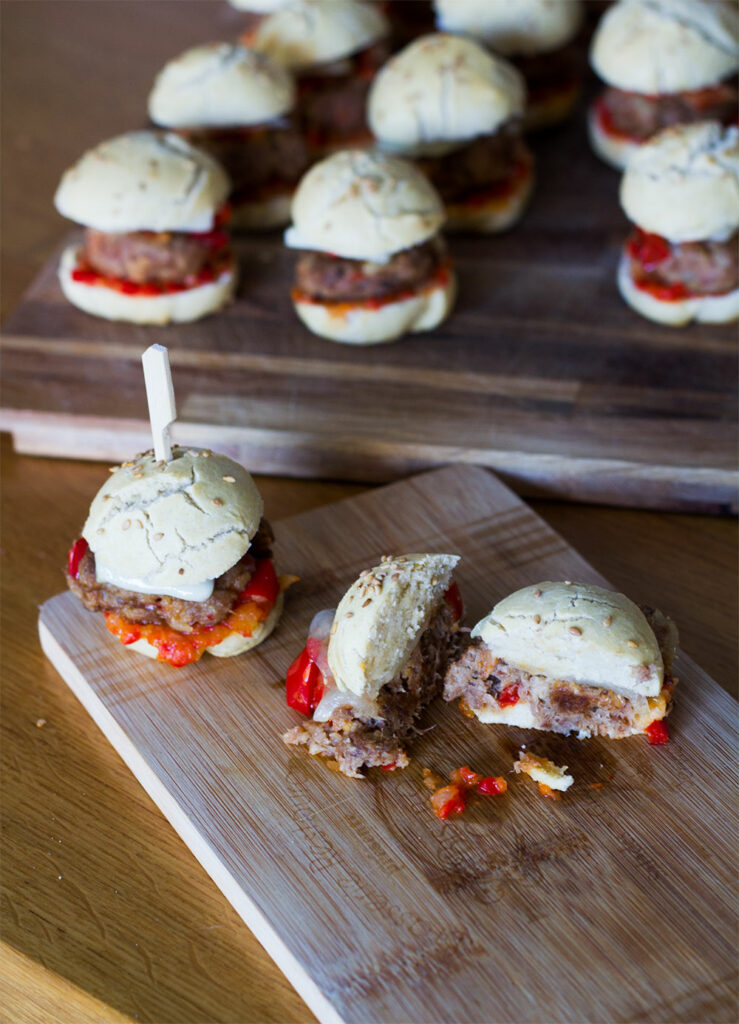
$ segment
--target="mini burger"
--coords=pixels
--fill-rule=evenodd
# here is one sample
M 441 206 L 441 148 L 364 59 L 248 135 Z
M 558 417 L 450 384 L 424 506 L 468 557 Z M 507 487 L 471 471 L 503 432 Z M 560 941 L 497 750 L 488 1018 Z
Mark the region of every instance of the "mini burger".
M 675 679 L 671 677 L 671 666 L 677 643 L 677 632 L 673 623 L 658 611 L 638 607 L 623 595 L 596 586 L 567 582 L 543 582 L 520 590 L 503 599 L 472 629 L 467 646 L 447 669 L 444 685 L 444 700 L 459 699 L 462 712 L 483 722 L 539 729 L 586 738 L 594 735 L 616 739 L 647 732 L 651 742 L 662 742 L 666 732 L 662 721 L 669 711 Z
M 87 227 L 82 245 L 70 245 L 62 255 L 58 271 L 61 288 L 70 302 L 92 315 L 144 324 L 193 321 L 219 309 L 233 296 L 236 280 L 236 266 L 225 225 L 230 181 L 216 160 L 175 135 L 140 130 L 113 138 L 88 151 L 62 178 L 54 200 L 59 213 Z
M 631 154 L 650 137 L 667 126 L 711 120 L 735 124 L 739 99 L 736 76 L 739 68 L 739 6 L 730 0 L 620 0 L 605 13 L 593 38 L 590 55 L 592 67 L 608 87 L 594 102 L 589 113 L 589 133 L 593 149 L 603 160 L 617 168 L 625 167 Z
M 372 140 L 365 121 L 366 96 L 370 83 L 377 69 L 388 58 L 390 26 L 379 5 L 358 0 L 294 0 L 262 20 L 250 37 L 249 46 L 267 54 L 295 74 L 298 86 L 298 108 L 306 138 L 314 154 L 318 156 L 348 147 L 370 146 Z
M 231 179 L 231 190 L 232 227 L 258 230 L 285 226 L 289 221 L 290 198 L 297 182 L 309 164 L 307 148 L 302 133 L 291 115 L 295 100 L 295 89 L 290 73 L 266 56 L 236 44 L 216 43 L 190 49 L 165 66 L 158 76 L 149 98 L 149 115 L 155 124 L 175 131 L 193 145 L 209 153 L 221 163 Z
M 293 302 L 298 316 L 312 332 L 331 340 L 354 344 L 368 344 L 391 341 L 406 333 L 433 329 L 446 318 L 456 295 L 456 281 L 438 232 L 444 221 L 442 202 L 426 178 L 413 165 L 387 156 L 356 151 L 339 152 L 311 168 L 298 187 L 292 206 L 293 225 L 285 234 L 286 245 L 306 251 L 297 262 Z
M 447 214 L 447 228 L 453 231 L 498 232 L 510 227 L 521 215 L 533 187 L 533 158 L 521 135 L 521 120 L 525 104 L 525 86 L 521 74 L 504 59 L 493 56 L 474 41 L 446 34 L 432 34 L 418 39 L 392 58 L 379 73 L 371 88 L 368 107 L 368 120 L 382 150 L 414 160 L 441 195 Z
M 678 326 L 694 320 L 706 323 L 725 323 L 739 319 L 739 128 L 725 128 L 717 122 L 703 122 L 664 130 L 645 143 L 630 160 L 622 180 L 620 194 L 622 207 L 636 227 L 624 245 L 618 271 L 618 287 L 625 301 L 641 315 L 661 323 Z
M 285 743 L 307 747 L 308 753 L 333 759 L 341 773 L 361 779 L 364 769 L 377 766 L 389 769 L 406 767 L 409 761 L 405 746 L 418 729 L 424 708 L 438 695 L 451 646 L 463 611 L 458 589 L 452 578 L 458 555 L 412 554 L 383 558 L 379 565 L 363 572 L 346 593 L 335 611 L 320 612 L 313 620 L 306 648 L 287 672 L 287 701 L 290 706 L 310 718 L 284 735 Z
M 580 0 L 517 0 L 511 3 L 489 0 L 435 0 L 437 26 L 441 31 L 470 36 L 493 51 L 509 59 L 524 76 L 527 88 L 525 127 L 531 129 L 547 127 L 563 120 L 571 114 L 581 90 L 584 61 L 576 39 L 583 21 L 583 6 Z
M 67 583 L 88 610 L 103 613 L 108 630 L 130 649 L 177 667 L 197 661 L 205 651 L 220 657 L 231 657 L 253 648 L 271 633 L 282 611 L 282 590 L 287 580 L 276 576 L 271 554 L 272 532 L 263 515 L 263 502 L 251 476 L 235 461 L 207 450 L 174 448 L 170 463 L 157 462 L 149 451 L 116 468 L 94 499 L 81 535 L 68 554 Z

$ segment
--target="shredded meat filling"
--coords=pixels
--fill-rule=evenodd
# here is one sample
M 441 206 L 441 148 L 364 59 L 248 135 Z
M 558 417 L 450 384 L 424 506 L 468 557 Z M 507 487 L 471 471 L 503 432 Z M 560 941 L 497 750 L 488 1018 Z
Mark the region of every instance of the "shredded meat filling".
M 213 594 L 204 602 L 187 601 L 165 595 L 148 595 L 123 589 L 97 580 L 94 555 L 89 549 L 80 561 L 77 577 L 67 576 L 68 585 L 89 611 L 114 612 L 130 622 L 168 626 L 182 633 L 190 633 L 200 627 L 215 625 L 227 617 L 233 609 L 240 594 L 248 584 L 254 572 L 256 559 L 271 557 L 272 530 L 266 519 L 262 520 L 248 552 L 233 566 L 215 580 Z
M 396 679 L 384 686 L 378 695 L 378 716 L 371 718 L 355 717 L 350 705 L 339 707 L 327 722 L 308 721 L 291 729 L 283 738 L 287 744 L 307 746 L 309 754 L 334 758 L 340 771 L 351 777 L 363 778 L 363 769 L 385 765 L 406 766 L 408 762 L 405 744 L 417 730 L 422 712 L 440 691 L 456 626 L 447 604 L 443 605 L 422 636 L 407 663 Z
M 636 694 L 629 695 L 599 687 L 581 685 L 570 680 L 552 680 L 542 676 L 533 676 L 495 657 L 479 637 L 468 641 L 460 656 L 449 664 L 444 681 L 444 698 L 447 702 L 461 697 L 469 710 L 499 709 L 499 698 L 506 687 L 517 687 L 518 699 L 526 704 L 533 716 L 534 727 L 565 734 L 575 732 L 581 735 L 599 735 L 617 738 L 632 734 L 636 721 L 649 713 L 649 698 Z M 663 658 L 666 684 L 671 680 L 671 668 L 677 644 L 677 631 L 674 623 L 656 609 L 642 608 L 657 639 Z

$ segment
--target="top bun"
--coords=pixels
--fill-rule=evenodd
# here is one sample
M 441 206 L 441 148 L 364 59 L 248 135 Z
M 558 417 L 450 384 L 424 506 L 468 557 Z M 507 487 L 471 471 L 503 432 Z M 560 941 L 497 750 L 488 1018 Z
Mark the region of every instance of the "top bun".
M 700 122 L 666 129 L 651 138 L 636 151 L 630 160 L 621 183 L 620 200 L 627 217 L 645 231 L 661 235 L 674 243 L 712 239 L 724 240 L 739 230 L 739 131 L 736 127 L 724 128 L 717 122 Z
M 389 33 L 389 24 L 377 5 L 353 0 L 294 0 L 286 5 L 282 5 L 260 23 L 256 30 L 253 42 L 254 48 L 266 53 L 282 65 L 293 70 L 298 70 L 343 59 L 372 45 Z
M 504 59 L 493 56 L 472 40 L 439 33 L 418 38 L 392 58 L 378 73 L 372 84 L 368 101 L 368 123 L 383 149 L 409 155 L 429 154 L 450 148 L 449 143 L 459 143 L 496 131 L 504 122 L 523 113 L 525 104 L 525 84 L 522 75 Z
M 290 73 L 268 57 L 235 43 L 214 43 L 189 49 L 167 64 L 158 74 L 148 101 L 149 117 L 157 124 L 172 128 L 241 125 L 249 125 L 269 121 L 289 111 L 295 103 L 295 89 Z
M 450 583 L 452 573 L 459 559 L 456 555 L 410 554 L 403 556 L 383 558 L 379 565 L 362 573 L 340 601 L 332 626 L 327 655 L 329 667 L 339 689 L 374 699 L 385 684 L 394 679 L 404 666 L 423 632 L 428 626 Z
M 292 0 L 228 0 L 231 6 L 238 10 L 261 14 L 269 14 L 287 5 Z
M 619 89 L 649 94 L 660 94 L 699 89 L 712 85 L 735 73 L 739 67 L 739 8 L 734 2 L 686 0 L 621 0 L 606 11 L 593 38 L 590 55 L 592 67 L 605 82 Z
M 640 609 L 625 596 L 593 585 L 547 581 L 519 590 L 499 602 L 488 616 L 472 628 L 471 637 L 481 637 L 493 655 L 526 672 L 585 685 L 630 691 L 649 696 L 657 696 L 662 688 L 664 673 L 663 659 L 654 633 Z
M 314 165 L 301 180 L 292 202 L 293 227 L 286 232 L 285 240 L 291 247 L 329 252 L 345 258 L 382 261 L 391 254 L 421 243 L 437 233 L 445 219 L 442 202 L 427 178 L 413 165 L 393 157 L 361 151 L 341 151 Z
M 495 0 L 434 0 L 438 28 L 442 31 L 467 34 L 483 42 L 504 56 L 528 55 L 553 51 L 567 44 L 577 34 L 583 19 L 583 6 L 580 0 L 516 0 L 512 3 L 495 2 Z
M 143 580 L 147 586 L 167 588 L 199 583 L 216 578 L 232 566 L 246 553 L 257 530 L 263 513 L 262 499 L 250 474 L 240 465 L 227 457 L 202 450 L 174 447 L 170 463 L 157 462 L 152 452 L 144 453 L 118 467 L 93 500 L 83 533 L 98 562 L 119 578 Z
M 207 154 L 191 146 L 177 135 L 148 131 L 134 131 L 105 141 L 83 155 L 75 165 L 65 172 L 55 195 L 55 206 L 62 215 L 89 227 L 106 232 L 160 231 L 205 232 L 213 227 L 215 213 L 225 200 L 230 190 L 229 179 L 220 164 Z

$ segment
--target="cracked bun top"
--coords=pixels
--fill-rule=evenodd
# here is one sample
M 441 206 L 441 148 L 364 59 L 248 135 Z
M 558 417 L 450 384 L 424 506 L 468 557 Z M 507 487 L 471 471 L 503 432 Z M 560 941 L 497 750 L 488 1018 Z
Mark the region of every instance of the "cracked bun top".
M 293 0 L 265 18 L 257 28 L 252 44 L 255 49 L 266 53 L 281 65 L 295 71 L 344 59 L 374 44 L 389 33 L 389 23 L 377 4 L 354 0 Z
M 739 128 L 725 128 L 717 122 L 700 122 L 666 129 L 654 136 L 638 149 L 630 160 L 621 182 L 620 201 L 627 216 L 643 230 L 661 235 L 674 243 L 711 239 L 726 240 L 739 229 Z
M 327 654 L 329 667 L 339 689 L 372 698 L 401 671 L 439 606 L 450 584 L 452 573 L 460 557 L 455 555 L 418 553 L 383 558 L 379 565 L 362 573 L 345 594 L 336 611 L 331 631 Z
M 503 56 L 531 55 L 553 51 L 569 43 L 577 33 L 583 20 L 583 6 L 580 0 L 516 0 L 512 3 L 496 2 L 492 0 L 434 0 L 437 24 L 441 31 L 466 34 L 481 41 Z
M 649 696 L 658 696 L 664 680 L 664 665 L 658 642 L 642 611 L 624 595 L 590 584 L 545 581 L 519 590 L 502 600 L 472 629 L 471 636 L 481 638 L 494 656 L 528 673 L 609 689 L 630 691 Z
M 329 252 L 344 258 L 381 261 L 391 254 L 421 243 L 437 233 L 445 219 L 443 203 L 430 182 L 416 167 L 402 160 L 381 154 L 358 151 L 341 151 L 314 165 L 301 180 L 292 202 L 293 226 L 286 231 L 285 240 L 290 247 Z
M 291 74 L 268 56 L 235 43 L 222 42 L 203 45 L 189 49 L 167 64 L 158 74 L 148 101 L 149 116 L 154 123 L 170 128 L 253 125 L 270 121 L 290 111 L 295 102 L 295 89 Z
M 387 151 L 411 156 L 431 155 L 450 149 L 449 143 L 460 144 L 476 137 L 491 134 L 506 122 L 523 114 L 526 95 L 525 81 L 517 69 L 504 59 L 487 52 L 481 45 L 469 39 L 438 33 L 418 38 L 386 63 L 373 80 L 368 101 L 368 122 L 381 147 Z
M 649 94 L 661 94 L 700 89 L 714 84 L 736 73 L 739 68 L 739 8 L 733 0 L 704 2 L 696 0 L 621 0 L 606 11 L 592 40 L 590 58 L 593 69 L 608 84 L 619 89 Z
M 156 461 L 152 452 L 146 452 L 117 468 L 94 498 L 82 534 L 96 558 L 109 571 L 119 577 L 141 579 L 149 586 L 178 587 L 216 578 L 236 563 L 248 550 L 262 517 L 263 503 L 252 477 L 242 466 L 225 456 L 198 449 L 173 447 L 171 462 L 164 464 Z
M 86 226 L 105 232 L 131 232 L 141 230 L 191 232 L 207 232 L 213 227 L 215 213 L 225 200 L 230 190 L 230 182 L 221 165 L 207 154 L 191 146 L 177 135 L 151 131 L 133 131 L 103 142 L 83 155 L 78 162 L 65 172 L 55 195 L 55 207 L 64 216 Z

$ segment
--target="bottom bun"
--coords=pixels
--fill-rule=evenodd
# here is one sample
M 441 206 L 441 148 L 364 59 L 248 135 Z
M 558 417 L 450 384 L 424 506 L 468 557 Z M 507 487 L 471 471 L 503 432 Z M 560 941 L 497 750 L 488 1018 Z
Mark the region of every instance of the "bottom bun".
M 192 322 L 220 309 L 232 298 L 236 283 L 236 270 L 235 261 L 231 262 L 215 281 L 205 283 L 183 291 L 158 295 L 127 295 L 103 284 L 90 284 L 73 280 L 72 273 L 79 263 L 80 248 L 72 245 L 63 251 L 57 273 L 64 296 L 74 305 L 92 315 L 115 321 L 124 321 L 141 324 L 165 324 L 171 322 Z
M 363 345 L 390 342 L 405 334 L 431 330 L 440 324 L 447 316 L 455 301 L 457 289 L 455 274 L 449 269 L 444 281 L 407 298 L 388 302 L 376 308 L 361 303 L 351 304 L 322 303 L 315 301 L 304 301 L 298 298 L 293 299 L 296 312 L 308 329 L 315 334 L 333 341 Z
M 505 231 L 516 223 L 522 215 L 532 194 L 535 178 L 532 167 L 529 172 L 517 182 L 515 190 L 504 196 L 493 196 L 487 201 L 471 203 L 452 203 L 446 205 L 447 220 L 444 225 L 445 232 L 499 233 Z
M 236 231 L 266 231 L 287 226 L 291 219 L 290 210 L 292 198 L 292 191 L 278 195 L 274 195 L 267 199 L 241 202 L 233 206 L 232 216 L 229 222 L 229 229 Z
M 626 166 L 632 154 L 640 148 L 640 143 L 627 137 L 622 137 L 610 134 L 602 127 L 598 114 L 597 101 L 589 107 L 587 121 L 589 138 L 593 151 L 605 162 L 616 169 L 623 170 Z
M 568 118 L 573 112 L 579 98 L 581 90 L 581 81 L 564 84 L 561 88 L 553 89 L 540 99 L 533 99 L 529 97 L 524 117 L 523 125 L 524 131 L 534 131 L 547 128 L 560 123 Z
M 251 636 L 244 636 L 238 633 L 233 633 L 218 644 L 211 647 L 206 648 L 206 652 L 219 657 L 231 657 L 245 652 L 257 646 L 270 635 L 279 620 L 282 613 L 284 601 L 284 596 L 281 592 L 268 616 L 257 628 Z M 157 648 L 142 638 L 126 646 L 128 650 L 134 651 L 155 660 L 159 660 Z
M 716 295 L 692 296 L 676 300 L 666 300 L 660 299 L 635 284 L 631 271 L 631 262 L 627 254 L 623 252 L 620 259 L 617 278 L 618 288 L 623 298 L 636 312 L 653 321 L 672 326 L 681 326 L 693 321 L 716 324 L 733 322 L 739 318 L 739 287 L 726 294 Z

